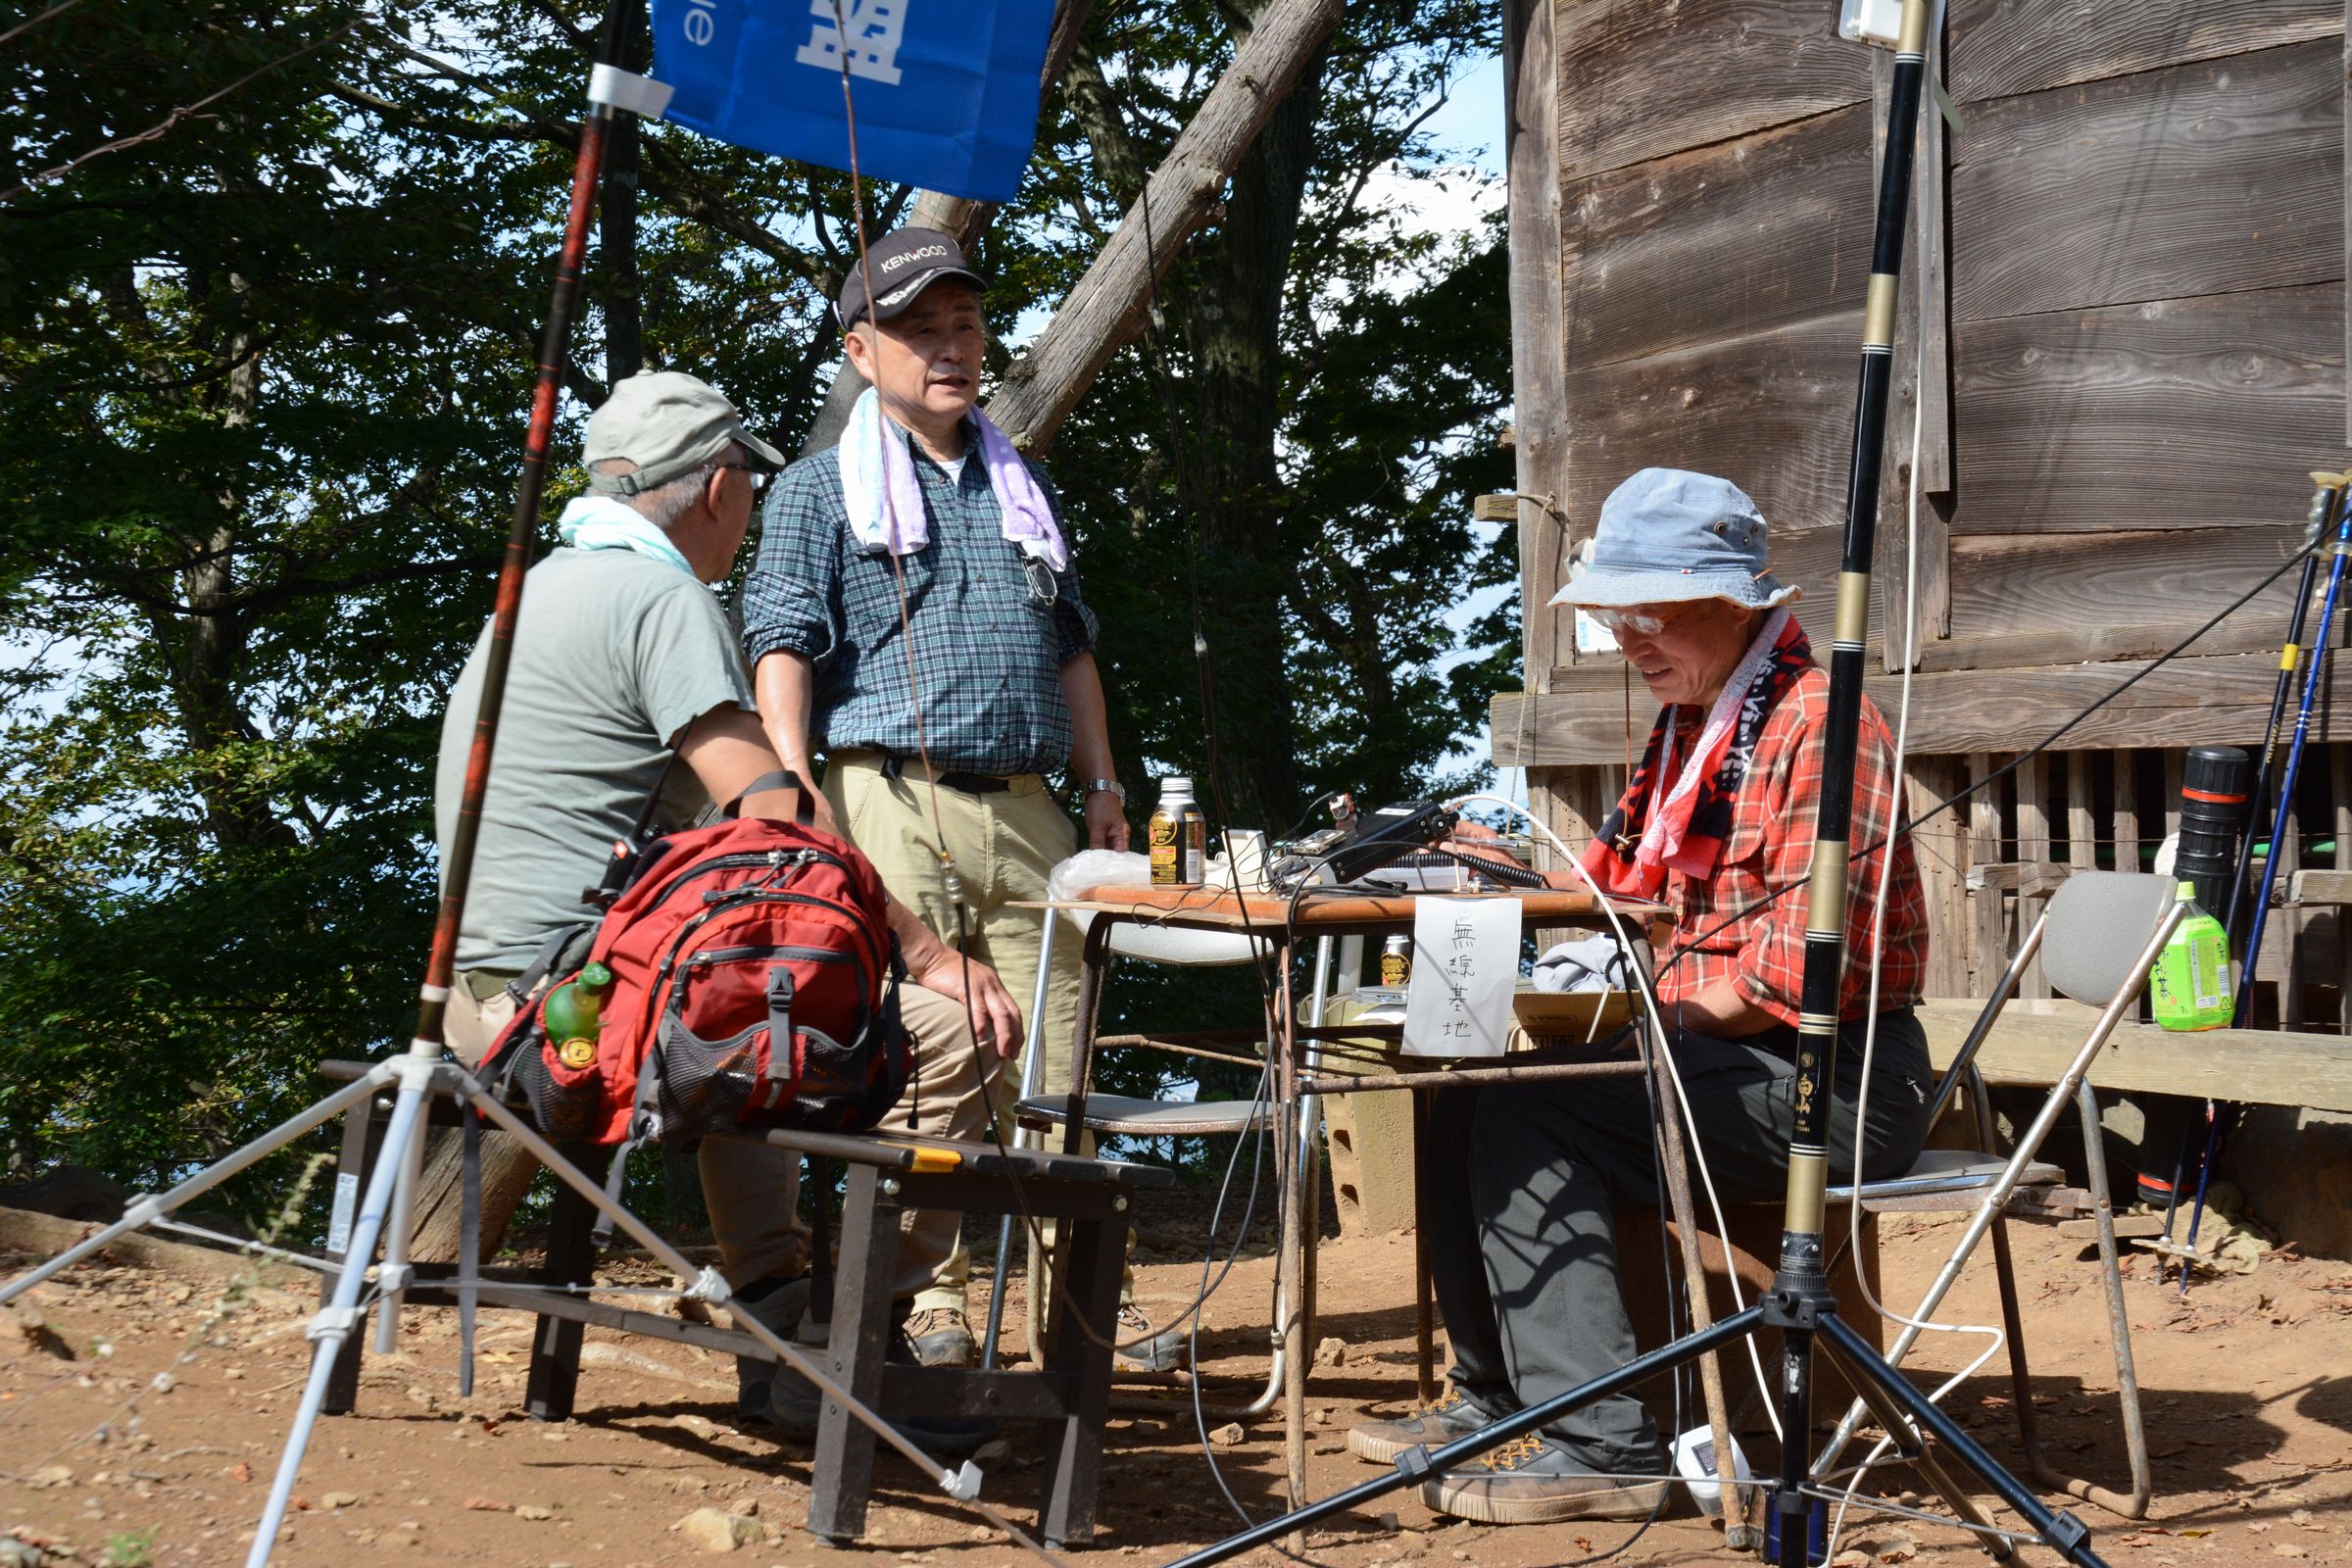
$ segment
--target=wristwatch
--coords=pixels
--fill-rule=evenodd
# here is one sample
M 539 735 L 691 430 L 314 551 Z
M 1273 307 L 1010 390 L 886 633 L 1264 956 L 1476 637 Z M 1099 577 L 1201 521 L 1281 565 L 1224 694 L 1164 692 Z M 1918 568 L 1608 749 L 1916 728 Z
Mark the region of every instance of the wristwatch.
M 1123 785 L 1115 779 L 1103 778 L 1092 778 L 1085 781 L 1085 792 L 1090 796 L 1095 793 L 1108 793 L 1124 804 L 1127 798 L 1127 793 Z

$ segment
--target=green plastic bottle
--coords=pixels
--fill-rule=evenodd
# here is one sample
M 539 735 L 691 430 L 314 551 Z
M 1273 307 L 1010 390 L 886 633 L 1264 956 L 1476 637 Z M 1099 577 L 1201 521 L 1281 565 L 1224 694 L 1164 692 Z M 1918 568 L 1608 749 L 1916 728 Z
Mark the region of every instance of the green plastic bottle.
M 2195 905 L 2193 884 L 2183 881 L 2178 884 L 2177 901 L 2191 906 L 2163 949 L 2150 977 L 2152 1016 L 2163 1029 L 2181 1032 L 2207 1030 L 2230 1024 L 2233 1011 L 2227 937 L 2221 922 Z
M 542 1018 L 547 1036 L 563 1065 L 582 1070 L 594 1062 L 601 1024 L 601 1010 L 615 978 L 604 963 L 592 961 L 571 981 L 555 988 L 542 1006 Z

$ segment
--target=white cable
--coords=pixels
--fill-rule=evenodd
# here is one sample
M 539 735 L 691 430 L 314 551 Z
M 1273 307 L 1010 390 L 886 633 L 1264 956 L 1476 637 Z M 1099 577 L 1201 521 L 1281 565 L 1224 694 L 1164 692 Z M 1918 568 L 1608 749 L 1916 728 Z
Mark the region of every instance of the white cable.
M 1697 1167 L 1719 1237 L 1724 1238 L 1727 1250 L 1727 1278 L 1736 1313 L 1745 1308 L 1737 1268 L 1729 1266 L 1729 1230 L 1712 1178 L 1689 1096 L 1684 1087 L 1660 1011 L 1653 1002 L 1654 990 L 1643 973 L 1642 991 L 1656 1049 L 1673 1082 L 1679 1107 L 1690 1134 L 1686 1147 Z M 1525 818 L 1545 839 L 1592 891 L 1602 913 L 1606 915 L 1622 948 L 1630 955 L 1638 952 L 1633 938 L 1605 894 L 1558 835 L 1527 807 L 1488 792 L 1463 796 L 1447 805 L 1453 808 L 1477 800 L 1493 802 Z M 1761 1404 L 1778 1438 L 1782 1433 L 1771 1382 L 1764 1369 L 1753 1335 L 1743 1341 L 1757 1382 Z

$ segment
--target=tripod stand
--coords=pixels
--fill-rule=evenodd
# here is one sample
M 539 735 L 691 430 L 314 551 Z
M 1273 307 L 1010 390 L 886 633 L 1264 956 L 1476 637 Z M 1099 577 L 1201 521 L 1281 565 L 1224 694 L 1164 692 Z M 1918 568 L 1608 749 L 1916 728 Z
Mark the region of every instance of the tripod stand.
M 1172 1568 L 1203 1568 L 1466 1462 L 1571 1414 L 1767 1329 L 1779 1332 L 1782 1348 L 1777 1392 L 1785 1440 L 1776 1494 L 1780 1568 L 1806 1568 L 1812 1479 L 1808 1443 L 1817 1356 L 1825 1356 L 1859 1394 L 1899 1453 L 1916 1464 L 1966 1524 L 1989 1532 L 1989 1523 L 1927 1446 L 1930 1439 L 2011 1506 L 2041 1540 L 2081 1568 L 2102 1568 L 2080 1519 L 2050 1509 L 1895 1370 L 1838 1312 L 1825 1268 L 1829 1128 L 1839 1033 L 1855 760 L 1860 740 L 1863 666 L 1902 246 L 1930 31 L 1930 0 L 1903 0 L 1878 192 L 1822 753 L 1825 762 L 1806 901 L 1805 947 L 1781 1254 L 1772 1287 L 1754 1306 L 1436 1449 L 1408 1447 L 1389 1475 L 1259 1525 L 1178 1560 Z M 2008 1555 L 2007 1539 L 1995 1537 L 1995 1556 Z

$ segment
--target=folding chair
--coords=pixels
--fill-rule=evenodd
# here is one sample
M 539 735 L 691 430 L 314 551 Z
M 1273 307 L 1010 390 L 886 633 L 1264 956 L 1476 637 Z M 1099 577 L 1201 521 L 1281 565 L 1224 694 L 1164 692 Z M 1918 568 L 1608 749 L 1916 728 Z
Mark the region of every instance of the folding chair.
M 1968 1086 L 1984 1150 L 1994 1148 L 1994 1127 L 1976 1058 L 2028 966 L 2038 953 L 2053 991 L 2103 1011 L 2010 1155 L 1936 1149 L 1925 1151 L 1911 1169 L 1895 1179 L 1829 1189 L 1832 1203 L 1859 1200 L 1870 1211 L 1973 1212 L 1973 1220 L 1910 1316 L 1923 1319 L 1935 1312 L 1985 1232 L 1991 1234 L 2020 1439 L 2029 1466 L 2040 1485 L 2097 1504 L 2130 1519 L 2144 1518 L 2152 1493 L 2146 1442 L 2132 1351 L 2095 1096 L 2086 1078 L 2089 1064 L 2136 1000 L 2167 939 L 2186 913 L 2172 878 L 2139 873 L 2078 871 L 2061 885 L 2025 938 L 1948 1069 L 1937 1082 L 1934 1105 L 1938 1114 L 1963 1082 Z M 2055 1471 L 2042 1454 L 2035 1422 L 2006 1217 L 2042 1211 L 2065 1177 L 2059 1167 L 2034 1157 L 2069 1103 L 2077 1107 L 2082 1126 L 2088 1200 L 2095 1223 L 2132 1486 L 2127 1494 Z M 1833 1466 L 1864 1415 L 1858 1400 L 1848 1411 L 1815 1469 L 1818 1478 Z M 1906 1325 L 1887 1354 L 1897 1364 L 1923 1331 Z
M 1240 1137 L 1264 1130 L 1270 1108 L 1278 1130 L 1294 1120 L 1260 1099 L 1219 1102 L 1189 1102 L 1097 1093 L 1089 1086 L 1084 1099 L 1083 1129 L 1099 1138 Z M 1135 922 L 1118 922 L 1107 933 L 1108 948 L 1116 959 L 1186 968 L 1237 967 L 1260 961 L 1272 949 L 1266 941 L 1242 934 L 1177 929 Z M 1023 1059 L 1022 1083 L 1014 1110 L 1017 1140 L 1027 1148 L 1041 1142 L 1044 1134 L 1066 1125 L 1068 1106 L 1066 1096 L 1042 1094 L 1045 1064 L 1042 1026 L 1059 919 L 1049 921 L 1043 940 Z M 1314 1107 L 1310 1100 L 1298 1106 L 1299 1144 L 1295 1169 L 1304 1174 L 1314 1170 Z M 1266 1386 L 1243 1413 L 1256 1413 L 1272 1406 L 1283 1391 L 1285 1345 L 1276 1344 Z M 1004 1293 L 1001 1287 L 993 1293 L 982 1345 L 982 1366 L 994 1366 L 1002 1329 Z M 1327 938 L 1318 949 L 1315 1022 L 1320 1023 L 1321 997 L 1332 945 Z M 1001 1282 L 1012 1247 L 1012 1221 L 1009 1215 L 1000 1227 L 998 1268 Z M 1033 1292 L 1043 1284 L 1043 1271 L 1034 1257 L 1029 1271 Z M 1043 1304 L 1033 1298 L 1030 1306 L 1033 1334 Z M 1311 1193 L 1312 1177 L 1299 1184 Z

